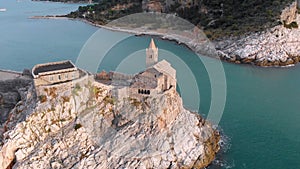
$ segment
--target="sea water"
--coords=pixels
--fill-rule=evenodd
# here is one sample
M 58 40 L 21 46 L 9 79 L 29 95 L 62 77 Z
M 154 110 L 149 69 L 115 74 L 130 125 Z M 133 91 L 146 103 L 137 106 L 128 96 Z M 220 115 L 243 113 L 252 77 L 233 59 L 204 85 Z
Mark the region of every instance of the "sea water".
M 222 62 L 226 79 L 226 102 L 219 126 L 225 136 L 225 143 L 226 151 L 219 154 L 216 163 L 209 168 L 265 169 L 300 168 L 300 113 L 299 109 L 300 101 L 300 65 L 286 68 L 264 68 L 246 65 L 239 65 Z M 58 14 L 65 14 L 76 9 L 80 4 L 70 4 L 56 3 L 7 0 L 0 0 L 0 8 L 7 8 L 6 12 L 0 13 L 0 69 L 9 69 L 19 71 L 39 63 L 64 60 L 71 60 L 75 63 L 87 40 L 99 29 L 76 20 L 28 19 L 32 16 Z M 185 47 L 172 42 L 155 39 L 156 44 L 159 48 L 160 59 L 167 59 L 177 69 L 177 78 L 183 98 L 185 107 L 196 111 L 200 110 L 202 116 L 207 117 L 212 103 L 212 83 L 224 84 L 223 79 L 210 79 L 204 60 L 218 65 L 217 60 L 199 56 Z M 150 37 L 142 37 L 130 36 L 110 49 L 97 70 L 123 70 L 127 73 L 134 73 L 145 68 L 145 48 L 149 45 Z M 194 81 L 185 78 L 186 73 L 179 63 L 183 63 L 188 66 L 191 74 L 195 77 L 197 88 L 188 86 L 194 86 Z M 109 33 L 118 36 L 118 32 L 103 31 L 103 37 Z M 126 69 L 121 65 L 126 65 Z M 99 48 L 103 45 L 99 44 Z

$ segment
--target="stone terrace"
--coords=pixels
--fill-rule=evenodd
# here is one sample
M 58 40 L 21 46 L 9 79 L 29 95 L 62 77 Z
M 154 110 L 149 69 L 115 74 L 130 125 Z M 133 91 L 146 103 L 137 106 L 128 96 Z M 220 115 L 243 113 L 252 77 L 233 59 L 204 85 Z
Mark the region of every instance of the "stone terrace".
M 21 73 L 10 71 L 0 70 L 0 81 L 10 80 L 21 77 L 22 75 Z

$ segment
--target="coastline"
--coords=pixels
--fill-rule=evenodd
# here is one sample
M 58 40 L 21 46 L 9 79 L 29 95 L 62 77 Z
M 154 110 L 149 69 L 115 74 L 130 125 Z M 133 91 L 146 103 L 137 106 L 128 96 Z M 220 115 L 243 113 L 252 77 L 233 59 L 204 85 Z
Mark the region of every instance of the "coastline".
M 36 82 L 37 78 L 31 77 L 26 79 L 13 78 L 13 81 L 1 81 L 0 100 L 10 100 L 12 92 L 17 99 L 6 111 L 6 119 L 0 129 L 0 168 L 7 168 L 11 166 L 15 168 L 48 168 L 55 165 L 49 163 L 49 159 L 54 159 L 65 162 L 59 164 L 59 168 L 72 168 L 83 164 L 91 168 L 123 168 L 127 167 L 140 168 L 147 166 L 151 168 L 204 168 L 211 164 L 220 150 L 219 144 L 221 137 L 219 132 L 210 122 L 205 120 L 200 114 L 190 111 L 184 108 L 182 99 L 174 87 L 147 97 L 144 101 L 147 106 L 143 107 L 142 99 L 131 95 L 123 97 L 113 96 L 112 91 L 119 86 L 102 83 L 96 79 L 94 75 L 86 75 L 71 80 L 71 82 L 61 81 L 57 83 L 50 83 L 38 86 Z M 93 158 L 96 156 L 100 157 L 107 153 L 107 158 Z M 181 132 L 183 127 L 186 132 Z M 84 153 L 86 158 L 81 158 Z M 58 139 L 63 141 L 58 143 Z M 153 142 L 158 144 L 148 144 Z M 140 160 L 136 164 L 136 159 Z M 154 162 L 149 163 L 149 159 Z M 19 87 L 15 88 L 17 83 Z M 13 96 L 11 100 L 15 100 Z M 46 100 L 42 100 L 44 96 Z
M 56 1 L 44 0 L 46 1 L 40 0 L 31 0 L 34 2 L 39 2 L 52 3 L 56 3 L 71 4 L 78 4 L 87 5 L 91 5 L 87 2 L 89 1 L 80 1 L 76 2 L 72 1 L 68 1 L 64 2 Z M 93 3 L 91 4 L 95 4 L 97 3 Z
M 80 21 L 82 22 L 98 28 L 102 28 L 111 31 L 118 32 L 122 32 L 130 34 L 137 36 L 155 36 L 163 40 L 171 41 L 184 46 L 191 50 L 197 54 L 203 54 L 203 47 L 208 48 L 213 46 L 213 44 L 205 37 L 201 37 L 203 38 L 199 41 L 203 43 L 196 43 L 198 42 L 194 40 L 196 39 L 192 39 L 193 35 L 192 36 L 193 32 L 189 32 L 188 36 L 179 35 L 174 33 L 169 33 L 167 34 L 163 32 L 161 33 L 157 31 L 149 30 L 145 29 L 143 30 L 139 29 L 139 30 L 133 28 L 133 29 L 117 27 L 116 26 L 102 25 L 98 24 L 82 18 L 70 18 L 64 15 L 59 15 L 55 16 L 33 16 L 28 19 L 63 19 Z M 214 55 L 212 55 L 212 52 L 216 53 L 215 51 L 207 51 L 211 53 L 206 53 L 211 57 L 216 59 L 220 59 L 220 58 Z
M 34 16 L 27 18 L 30 19 L 64 19 L 62 20 L 66 19 L 70 19 L 70 18 L 63 16 L 57 15 L 59 16 Z
M 298 113 L 297 103 L 299 94 L 296 87 L 300 85 L 300 78 L 297 78 L 300 71 L 300 65 L 290 68 L 273 67 L 267 68 L 256 66 L 240 64 L 239 65 L 223 62 L 227 80 L 227 97 L 226 106 L 230 108 L 225 108 L 221 126 L 218 130 L 221 129 L 221 148 L 217 155 L 217 157 L 208 168 L 273 168 L 285 168 L 287 163 L 292 168 L 297 168 L 300 164 L 296 159 L 300 158 L 300 154 L 296 153 L 300 146 L 299 144 L 295 144 L 297 129 L 293 124 L 299 124 Z M 21 68 L 30 68 L 34 61 L 39 62 L 56 60 L 62 57 L 69 59 L 68 50 L 56 48 L 57 53 L 47 52 L 50 49 L 55 49 L 52 46 L 64 47 L 66 45 L 70 46 L 72 50 L 71 57 L 76 57 L 78 52 L 72 48 L 80 48 L 81 45 L 75 45 L 71 42 L 84 42 L 80 39 L 86 39 L 95 31 L 100 28 L 75 20 L 32 20 L 26 19 L 31 15 L 42 15 L 38 13 L 28 13 L 27 17 L 22 17 L 22 22 L 29 26 L 24 27 L 20 33 L 25 33 L 29 36 L 12 36 L 15 34 L 8 34 L 12 40 L 19 42 L 23 42 L 22 38 L 26 40 L 31 40 L 31 36 L 40 34 L 34 30 L 43 30 L 45 38 L 37 37 L 34 43 L 27 43 L 23 46 L 16 43 L 24 49 L 19 57 L 15 57 L 10 53 L 2 50 L 3 56 L 7 56 L 5 61 L 9 62 L 9 67 L 4 61 L 2 68 L 21 71 Z M 196 72 L 200 82 L 201 97 L 202 108 L 200 112 L 205 118 L 206 114 L 211 98 L 210 83 L 205 82 L 207 79 L 205 69 L 196 64 L 191 64 L 192 69 L 201 70 Z M 125 42 L 130 45 L 134 45 L 136 41 L 146 43 L 150 36 L 146 35 L 139 36 L 128 35 L 134 37 Z M 176 41 L 162 41 L 157 37 L 153 37 L 157 39 L 157 43 L 165 46 L 171 50 L 176 50 Z M 3 32 L 14 32 L 21 30 L 14 24 L 5 24 Z M 183 56 L 195 55 L 191 51 L 178 46 L 179 48 L 177 52 Z M 62 43 L 52 43 L 51 38 L 61 39 Z M 52 29 L 52 25 L 62 27 L 64 31 Z M 20 63 L 14 58 L 21 58 L 27 62 Z M 222 140 L 222 136 L 228 137 L 227 143 Z M 47 9 L 47 3 L 42 3 L 42 8 Z M 74 147 L 75 155 L 80 153 L 76 147 Z M 117 51 L 116 55 L 121 56 L 123 52 Z M 46 46 L 42 45 L 44 40 L 48 41 Z M 8 17 L 9 21 L 14 23 L 13 18 Z M 20 52 L 12 47 L 12 52 Z M 42 28 L 44 29 L 27 29 L 27 28 Z M 18 107 L 18 110 L 22 110 L 22 105 Z M 117 32 L 110 32 L 113 34 L 120 34 Z M 261 155 L 265 158 L 256 158 Z M 236 119 L 228 118 L 226 117 L 236 117 Z M 68 134 L 65 139 L 70 139 Z M 36 6 L 33 2 L 30 6 Z M 15 8 L 17 11 L 19 14 L 19 8 Z M 41 47 L 47 47 L 44 51 Z M 251 107 L 249 104 L 256 105 Z M 108 68 L 112 65 L 106 65 Z M 102 31 L 107 32 L 104 28 Z M 67 37 L 72 34 L 71 38 Z M 3 36 L 2 40 L 6 40 Z M 33 34 L 26 33 L 33 32 Z
M 80 18 L 70 18 L 65 15 L 58 15 L 56 16 L 33 16 L 28 19 L 60 19 L 77 20 L 98 28 L 101 28 L 112 31 L 121 32 L 132 34 L 138 36 L 156 36 L 163 40 L 173 41 L 180 45 L 182 45 L 188 48 L 197 54 L 202 54 L 207 56 L 208 55 L 213 58 L 223 60 L 223 61 L 235 64 L 245 64 L 252 65 L 260 67 L 273 67 L 286 68 L 295 66 L 300 60 L 300 56 L 290 57 L 283 61 L 265 59 L 265 60 L 251 56 L 252 57 L 241 57 L 235 54 L 234 55 L 230 55 L 232 51 L 228 52 L 226 47 L 237 45 L 233 40 L 243 41 L 239 43 L 246 43 L 242 40 L 251 37 L 259 37 L 258 33 L 251 33 L 247 37 L 239 38 L 226 38 L 223 40 L 210 42 L 210 40 L 206 38 L 206 42 L 203 43 L 203 40 L 199 42 L 195 42 L 192 36 L 182 36 L 177 34 L 167 33 L 161 33 L 157 31 L 150 30 L 144 29 L 132 29 L 120 27 L 105 25 L 101 25 L 93 22 L 86 19 Z M 203 53 L 203 47 L 207 48 L 207 46 L 212 47 L 208 45 L 216 46 L 216 51 L 209 51 L 209 53 Z M 276 27 L 261 33 L 260 34 L 268 33 L 274 29 L 279 29 Z M 229 45 L 222 45 L 227 42 L 233 43 Z M 240 48 L 243 44 L 239 44 Z M 235 48 L 231 50 L 236 50 Z M 296 60 L 293 59 L 296 58 Z

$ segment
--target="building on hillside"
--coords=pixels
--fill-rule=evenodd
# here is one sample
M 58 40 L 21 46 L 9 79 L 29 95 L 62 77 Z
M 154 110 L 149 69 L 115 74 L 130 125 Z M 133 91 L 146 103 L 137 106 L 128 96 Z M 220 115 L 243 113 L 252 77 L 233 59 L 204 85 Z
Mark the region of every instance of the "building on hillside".
M 157 0 L 151 0 L 147 1 L 143 1 L 142 3 L 142 7 L 143 11 L 152 12 L 159 12 L 159 13 L 163 12 L 163 7 L 161 3 L 162 2 L 160 2 Z
M 80 72 L 78 68 L 70 61 L 62 61 L 60 62 L 54 62 L 42 64 L 35 65 L 32 69 L 32 75 L 34 79 L 35 86 L 44 86 L 57 84 L 66 82 L 74 80 L 79 78 L 80 76 Z
M 176 77 L 176 70 L 172 67 L 170 63 L 165 60 L 158 61 L 158 49 L 155 44 L 152 38 L 150 44 L 146 51 L 146 69 L 138 74 L 121 79 L 122 78 L 116 78 L 119 76 L 117 72 L 111 73 L 107 73 L 103 72 L 99 73 L 97 77 L 103 77 L 103 81 L 109 79 L 115 88 L 114 92 L 114 96 L 119 98 L 130 97 L 140 98 L 157 94 L 162 93 L 168 90 L 176 90 L 176 86 L 177 82 Z M 122 84 L 122 80 L 124 81 Z
M 139 73 L 140 74 L 135 75 L 130 86 L 131 90 L 132 90 L 131 94 L 148 95 L 152 93 L 158 93 L 163 92 L 172 88 L 176 89 L 176 70 L 170 66 L 172 65 L 165 60 L 163 60 L 150 67 L 144 71 Z

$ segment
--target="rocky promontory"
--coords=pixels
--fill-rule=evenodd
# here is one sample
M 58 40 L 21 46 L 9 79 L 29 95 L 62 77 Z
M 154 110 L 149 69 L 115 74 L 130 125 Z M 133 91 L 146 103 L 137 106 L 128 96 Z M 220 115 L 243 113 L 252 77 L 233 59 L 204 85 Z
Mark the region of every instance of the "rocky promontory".
M 130 97 L 121 99 L 115 98 L 113 94 L 113 87 L 96 81 L 91 77 L 75 84 L 72 88 L 62 84 L 38 89 L 40 94 L 37 101 L 33 102 L 32 85 L 22 103 L 18 104 L 10 113 L 13 118 L 17 115 L 27 115 L 23 119 L 15 122 L 4 132 L 0 154 L 0 168 L 100 168 L 204 168 L 211 163 L 219 149 L 219 134 L 210 123 L 204 120 L 199 114 L 190 112 L 183 107 L 182 100 L 175 90 L 170 90 L 153 97 L 147 97 L 141 101 Z
M 223 59 L 230 62 L 239 63 L 254 64 L 260 66 L 284 66 L 293 65 L 299 63 L 300 59 L 300 29 L 297 24 L 300 23 L 300 17 L 297 13 L 297 3 L 295 2 L 283 10 L 281 17 L 281 24 L 279 25 L 261 32 L 253 33 L 243 36 L 229 38 L 225 38 L 221 40 L 214 42 L 218 51 L 219 56 Z

